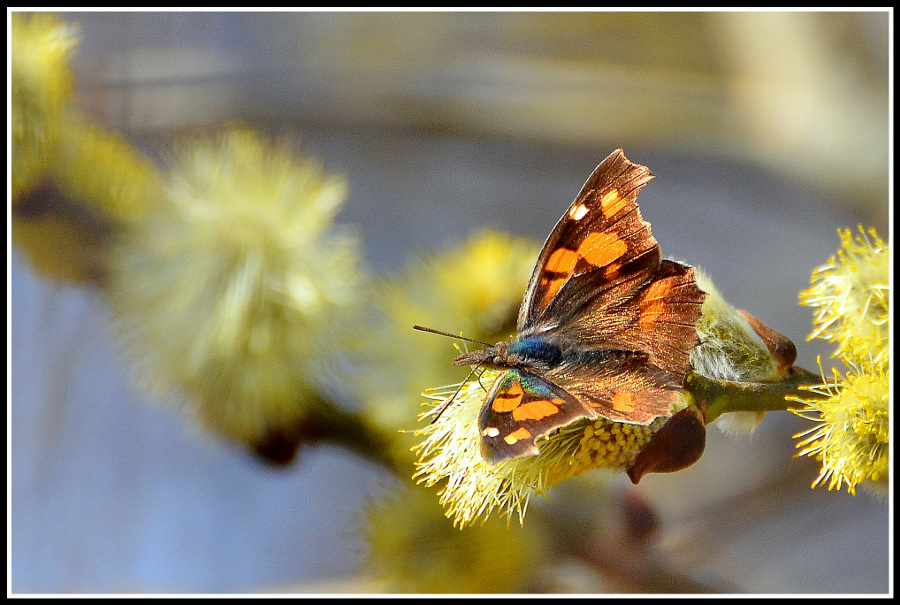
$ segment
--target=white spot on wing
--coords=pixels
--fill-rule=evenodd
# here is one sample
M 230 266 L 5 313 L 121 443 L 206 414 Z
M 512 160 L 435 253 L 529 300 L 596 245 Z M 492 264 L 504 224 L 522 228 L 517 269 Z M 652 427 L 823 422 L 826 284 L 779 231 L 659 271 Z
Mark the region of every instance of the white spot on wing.
M 568 214 L 570 218 L 577 221 L 584 217 L 588 212 L 588 208 L 583 204 L 578 204 L 571 207 Z

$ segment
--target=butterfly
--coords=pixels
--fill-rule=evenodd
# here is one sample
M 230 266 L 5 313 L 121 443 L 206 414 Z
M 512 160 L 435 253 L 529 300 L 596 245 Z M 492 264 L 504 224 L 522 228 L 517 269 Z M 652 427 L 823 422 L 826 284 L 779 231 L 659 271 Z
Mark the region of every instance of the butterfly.
M 654 177 L 647 167 L 631 163 L 619 148 L 598 165 L 546 240 L 532 274 L 519 311 L 514 338 L 457 357 L 453 363 L 503 370 L 488 390 L 478 421 L 483 457 L 490 462 L 539 454 L 537 439 L 579 419 L 600 417 L 618 422 L 647 425 L 659 417 L 672 415 L 672 405 L 679 400 L 686 374 L 690 369 L 689 353 L 699 342 L 696 327 L 705 293 L 697 286 L 693 267 L 661 257 L 660 248 L 636 203 L 638 192 Z

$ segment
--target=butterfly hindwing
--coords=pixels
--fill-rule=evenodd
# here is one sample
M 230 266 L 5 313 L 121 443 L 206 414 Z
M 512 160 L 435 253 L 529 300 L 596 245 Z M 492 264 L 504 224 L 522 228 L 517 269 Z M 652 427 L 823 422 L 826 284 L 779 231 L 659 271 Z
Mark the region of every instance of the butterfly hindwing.
M 579 313 L 560 323 L 555 331 L 558 338 L 590 348 L 615 347 L 647 352 L 649 362 L 664 370 L 680 383 L 688 369 L 690 352 L 699 341 L 696 328 L 705 295 L 696 285 L 694 268 L 674 261 L 662 260 L 651 281 L 642 284 L 613 303 L 597 298 L 589 300 L 582 306 Z M 600 278 L 587 274 L 571 284 L 590 290 L 596 286 L 589 281 Z
M 646 352 L 620 350 L 612 350 L 600 355 L 595 355 L 593 361 L 587 362 L 584 356 L 572 356 L 546 373 L 544 378 L 571 395 L 596 415 L 618 422 L 646 425 L 659 416 L 670 415 L 673 406 L 681 397 L 682 378 L 676 377 L 651 363 Z
M 493 462 L 509 458 L 536 455 L 539 450 L 534 440 L 579 418 L 597 416 L 596 412 L 585 407 L 580 401 L 564 390 L 529 372 L 518 369 L 510 369 L 499 376 L 491 387 L 478 421 L 483 453 L 486 459 Z

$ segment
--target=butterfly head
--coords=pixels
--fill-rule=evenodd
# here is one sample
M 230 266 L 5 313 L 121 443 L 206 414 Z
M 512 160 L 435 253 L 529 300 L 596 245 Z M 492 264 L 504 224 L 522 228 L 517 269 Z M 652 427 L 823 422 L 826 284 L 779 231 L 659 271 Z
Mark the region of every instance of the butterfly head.
M 458 356 L 454 361 L 454 365 L 461 366 L 465 365 L 484 366 L 499 368 L 505 368 L 514 367 L 516 361 L 510 358 L 509 351 L 509 341 L 504 341 L 479 350 L 468 352 Z

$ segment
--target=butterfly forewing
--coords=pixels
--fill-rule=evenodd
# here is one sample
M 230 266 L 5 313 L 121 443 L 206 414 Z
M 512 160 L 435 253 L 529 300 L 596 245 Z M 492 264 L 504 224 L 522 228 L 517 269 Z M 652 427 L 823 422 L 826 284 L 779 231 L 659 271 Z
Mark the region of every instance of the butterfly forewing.
M 649 225 L 641 218 L 636 202 L 637 192 L 654 177 L 646 167 L 634 164 L 626 159 L 622 150 L 616 150 L 596 168 L 573 203 L 548 237 L 539 257 L 521 307 L 517 326 L 520 333 L 550 320 L 557 324 L 574 314 L 589 300 L 600 298 L 612 304 L 651 276 L 657 268 L 660 256 L 657 243 L 650 233 Z M 590 288 L 582 287 L 585 280 L 591 284 Z

